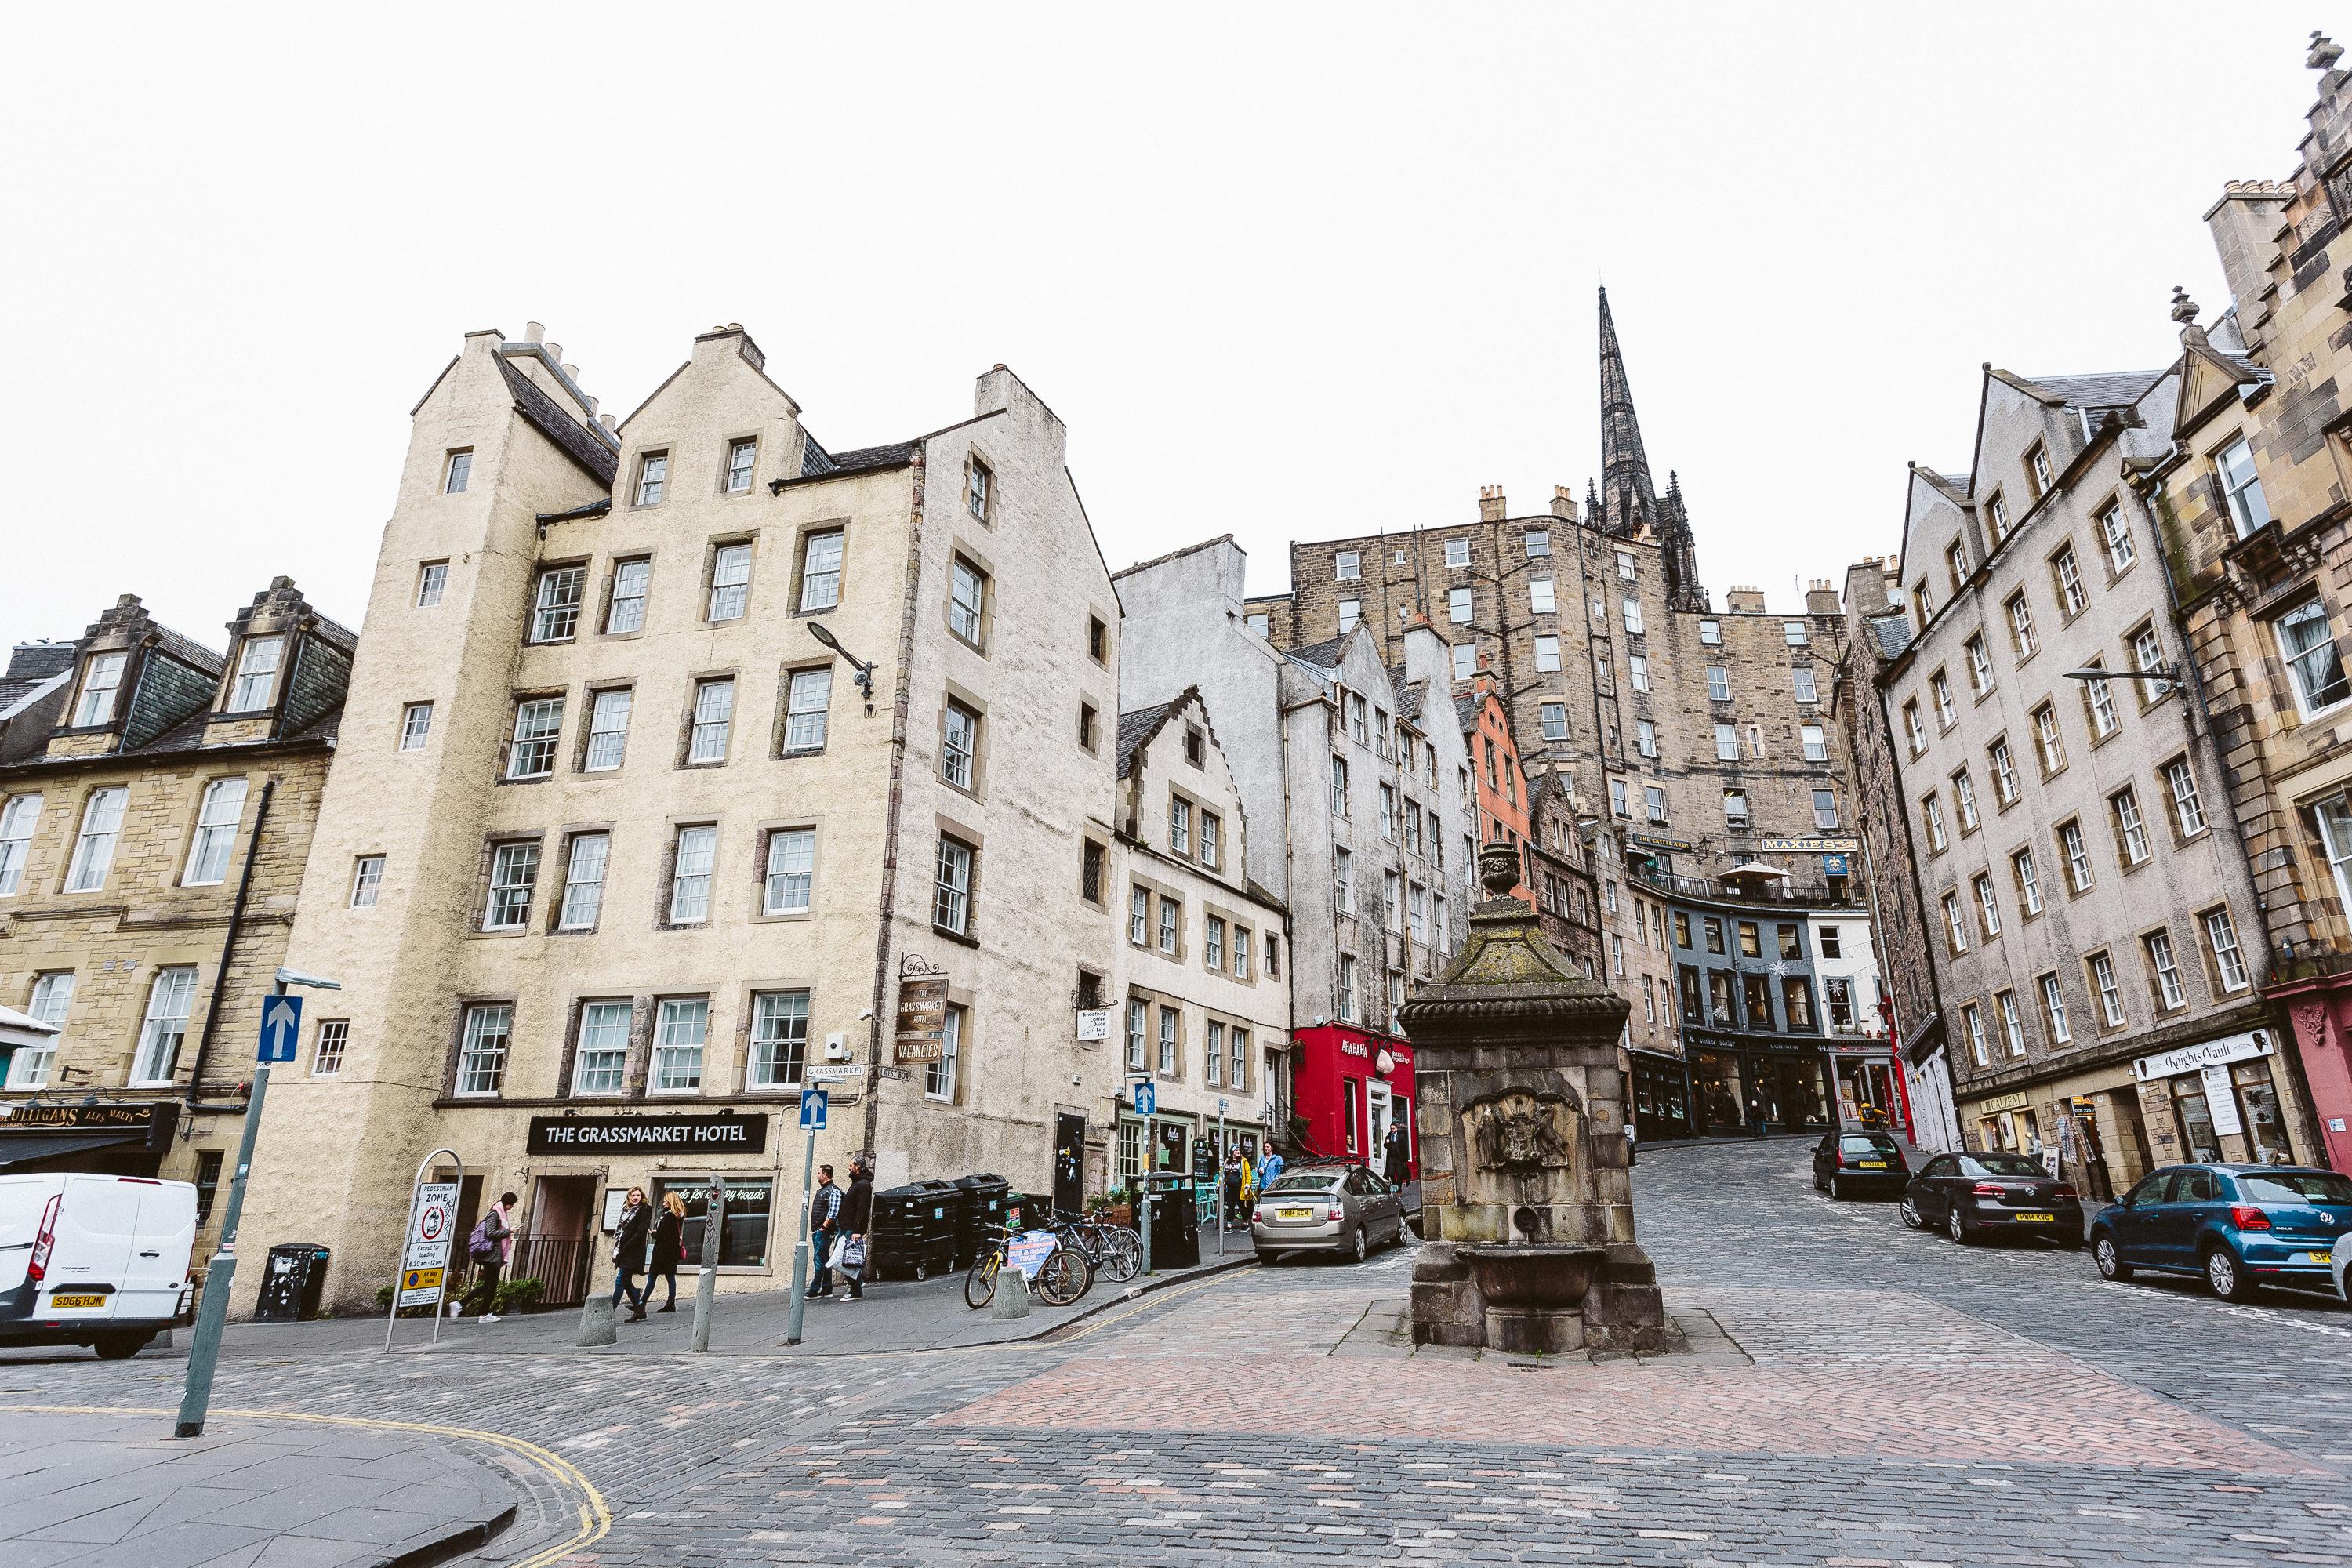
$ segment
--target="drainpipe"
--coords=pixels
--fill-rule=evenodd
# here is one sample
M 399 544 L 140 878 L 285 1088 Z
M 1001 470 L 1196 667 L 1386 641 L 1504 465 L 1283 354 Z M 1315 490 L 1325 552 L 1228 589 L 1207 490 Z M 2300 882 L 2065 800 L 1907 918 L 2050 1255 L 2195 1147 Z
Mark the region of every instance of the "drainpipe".
M 893 702 L 888 783 L 875 973 L 872 994 L 867 1068 L 865 1080 L 861 1153 L 877 1163 L 878 1094 L 884 1011 L 887 998 L 903 795 L 903 775 L 910 700 L 910 686 L 920 582 L 928 447 L 919 442 L 913 454 L 907 568 Z
M 277 782 L 274 776 L 265 781 L 247 844 L 244 863 L 230 914 L 185 1096 L 188 1110 L 242 1114 L 247 1108 L 241 1104 L 205 1105 L 200 1100 L 205 1068 L 216 1027 L 228 980 L 230 964 L 247 907 L 259 844 Z

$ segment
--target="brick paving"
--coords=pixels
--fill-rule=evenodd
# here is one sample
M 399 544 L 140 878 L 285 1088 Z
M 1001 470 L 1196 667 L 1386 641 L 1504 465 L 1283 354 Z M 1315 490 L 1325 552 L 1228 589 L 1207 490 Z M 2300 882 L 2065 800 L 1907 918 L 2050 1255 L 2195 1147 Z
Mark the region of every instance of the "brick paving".
M 962 1350 L 814 1358 L 509 1354 L 247 1356 L 223 1369 L 221 1400 L 489 1427 L 546 1445 L 603 1488 L 615 1514 L 610 1532 L 564 1562 L 593 1564 L 1128 1563 L 1352 1559 L 1436 1563 L 1777 1565 L 2352 1564 L 2352 1313 L 2317 1300 L 2271 1296 L 2234 1308 L 2185 1287 L 2100 1285 L 2083 1253 L 1960 1247 L 1900 1228 L 1891 1205 L 1832 1205 L 1810 1192 L 1801 1144 L 1773 1142 L 1647 1152 L 1635 1173 L 1641 1223 L 1677 1315 L 1721 1331 L 1708 1355 L 1630 1363 L 1416 1354 L 1384 1331 L 1404 1289 L 1405 1252 L 1349 1266 L 1249 1269 L 1109 1311 L 1047 1342 Z M 0 1363 L 0 1402 L 164 1403 L 178 1364 Z M 544 1512 L 499 1542 L 503 1563 L 563 1538 Z

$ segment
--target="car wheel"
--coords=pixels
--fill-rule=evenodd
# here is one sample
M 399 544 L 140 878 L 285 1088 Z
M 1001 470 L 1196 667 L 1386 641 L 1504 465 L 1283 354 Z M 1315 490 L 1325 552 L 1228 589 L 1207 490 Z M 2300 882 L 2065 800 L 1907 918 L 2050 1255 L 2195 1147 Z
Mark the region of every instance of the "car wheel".
M 1840 1184 L 1838 1177 L 1833 1173 L 1828 1179 L 1827 1194 L 1832 1201 L 1839 1201 L 1842 1196 Z
M 2093 1243 L 2094 1258 L 2099 1273 L 2103 1279 L 2116 1282 L 2125 1282 L 2132 1279 L 2134 1271 L 2131 1266 L 2123 1261 L 2117 1243 L 2112 1236 L 2099 1235 Z
M 1964 1217 L 1958 1204 L 1954 1203 L 1948 1210 L 1946 1230 L 1954 1242 L 1963 1245 L 1969 1245 L 1975 1238 Z
M 145 1347 L 152 1336 L 144 1333 L 127 1332 L 103 1335 L 95 1340 L 93 1348 L 100 1358 L 111 1361 L 132 1358 Z
M 1263 1267 L 1271 1268 L 1280 1266 L 1285 1255 L 1272 1251 L 1261 1251 L 1256 1254 L 1256 1260 Z
M 1365 1226 L 1359 1225 L 1354 1231 L 1350 1246 L 1350 1260 L 1355 1263 L 1361 1263 L 1368 1258 L 1370 1248 Z
M 2216 1297 L 2228 1301 L 2242 1301 L 2254 1293 L 2252 1282 L 2233 1254 L 2226 1247 L 2216 1247 L 2208 1251 L 2205 1261 L 2205 1272 L 2208 1284 Z
M 1907 1192 L 1901 1197 L 1899 1205 L 1899 1216 L 1906 1228 L 1916 1229 L 1925 1228 L 1926 1222 L 1918 1211 L 1912 1195 Z

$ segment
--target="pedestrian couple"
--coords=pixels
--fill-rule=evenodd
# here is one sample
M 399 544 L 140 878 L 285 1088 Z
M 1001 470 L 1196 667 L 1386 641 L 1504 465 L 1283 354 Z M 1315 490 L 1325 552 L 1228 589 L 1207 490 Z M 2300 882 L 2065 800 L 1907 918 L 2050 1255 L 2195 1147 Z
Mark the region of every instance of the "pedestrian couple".
M 819 1166 L 820 1183 L 811 1194 L 809 1221 L 815 1264 L 808 1296 L 827 1299 L 835 1294 L 834 1278 L 836 1271 L 848 1287 L 847 1300 L 863 1300 L 862 1279 L 873 1201 L 873 1176 L 861 1155 L 851 1161 L 849 1187 L 845 1192 L 835 1184 L 835 1168 L 829 1164 Z
M 642 1187 L 629 1188 L 611 1250 L 615 1272 L 612 1300 L 616 1309 L 625 1298 L 631 1305 L 630 1321 L 646 1319 L 646 1306 L 656 1279 L 667 1280 L 668 1297 L 659 1311 L 669 1312 L 676 1310 L 677 1268 L 684 1258 L 683 1227 L 687 1216 L 685 1205 L 676 1192 L 666 1193 L 658 1205 L 648 1205 Z M 633 1283 L 633 1278 L 642 1276 L 643 1285 Z

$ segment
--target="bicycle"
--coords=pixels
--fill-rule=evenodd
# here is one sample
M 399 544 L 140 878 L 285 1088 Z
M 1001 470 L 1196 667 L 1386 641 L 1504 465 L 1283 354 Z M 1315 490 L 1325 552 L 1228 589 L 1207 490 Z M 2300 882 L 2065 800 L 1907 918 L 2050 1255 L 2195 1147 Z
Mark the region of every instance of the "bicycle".
M 1139 1235 L 1131 1228 L 1094 1218 L 1081 1218 L 1057 1214 L 1048 1225 L 1065 1245 L 1076 1247 L 1099 1274 L 1119 1283 L 1132 1279 L 1140 1268 L 1141 1252 Z
M 1080 1248 L 1065 1244 L 1057 1232 L 1056 1244 L 1030 1280 L 1031 1289 L 1047 1305 L 1060 1307 L 1075 1304 L 1091 1288 L 1095 1275 L 1093 1263 Z M 1010 1243 L 1025 1233 L 1001 1225 L 968 1270 L 964 1291 L 968 1306 L 975 1310 L 992 1303 L 999 1274 L 1004 1266 Z

